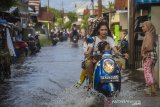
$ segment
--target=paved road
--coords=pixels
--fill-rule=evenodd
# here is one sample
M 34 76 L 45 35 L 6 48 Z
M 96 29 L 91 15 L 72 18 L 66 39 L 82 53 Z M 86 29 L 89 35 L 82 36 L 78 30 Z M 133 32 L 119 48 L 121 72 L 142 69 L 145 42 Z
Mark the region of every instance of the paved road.
M 78 45 L 70 43 L 69 41 L 64 42 L 60 42 L 55 46 L 46 47 L 42 48 L 41 52 L 34 56 L 29 57 L 25 59 L 24 63 L 20 63 L 12 66 L 12 78 L 6 81 L 0 85 L 0 107 L 92 107 L 103 107 L 107 106 L 120 107 L 133 107 L 137 106 L 144 107 L 160 107 L 159 97 L 155 98 L 149 97 L 144 97 L 143 89 L 144 87 L 143 75 L 137 72 L 132 73 L 128 71 L 123 73 L 122 86 L 122 90 L 119 97 L 111 100 L 98 97 L 89 93 L 82 87 L 79 89 L 74 88 L 73 85 L 78 79 L 81 70 L 80 65 L 81 61 L 83 57 L 82 52 L 82 46 L 80 41 Z

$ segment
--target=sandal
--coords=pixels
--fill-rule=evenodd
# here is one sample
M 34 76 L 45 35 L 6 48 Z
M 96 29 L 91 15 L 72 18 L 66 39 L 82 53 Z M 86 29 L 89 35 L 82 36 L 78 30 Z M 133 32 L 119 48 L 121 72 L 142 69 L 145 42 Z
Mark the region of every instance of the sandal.
M 78 81 L 74 86 L 74 87 L 79 88 L 82 84 L 82 82 Z

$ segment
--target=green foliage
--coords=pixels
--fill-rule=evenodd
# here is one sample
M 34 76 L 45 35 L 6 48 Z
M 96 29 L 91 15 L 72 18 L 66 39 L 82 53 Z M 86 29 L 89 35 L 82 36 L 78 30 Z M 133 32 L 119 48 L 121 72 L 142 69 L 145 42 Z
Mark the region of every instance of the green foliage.
M 83 17 L 85 18 L 84 19 L 81 25 L 81 30 L 82 28 L 86 30 L 88 29 L 88 21 L 89 15 L 87 15 Z
M 56 22 L 58 26 L 62 28 L 63 26 L 63 19 L 62 18 L 58 18 Z
M 106 12 L 106 8 L 103 4 L 102 7 L 102 12 Z
M 49 11 L 54 14 L 55 19 L 57 20 L 58 18 L 62 18 L 62 14 L 61 11 L 54 8 L 49 8 Z
M 78 18 L 76 13 L 74 12 L 68 12 L 67 15 L 70 21 L 65 23 L 64 25 L 62 17 L 62 11 L 58 10 L 54 8 L 49 8 L 49 11 L 53 14 L 54 14 L 56 24 L 57 22 L 58 27 L 63 28 L 61 27 L 68 28 L 70 29 L 73 22 L 77 21 L 77 17 Z
M 0 0 L 0 11 L 4 11 L 15 5 L 16 5 L 16 4 L 18 0 Z
M 77 17 L 78 18 L 76 13 L 74 12 L 68 12 L 67 15 L 71 22 L 73 23 L 73 22 L 77 21 Z
M 108 1 L 110 11 L 111 10 L 115 9 L 114 8 L 114 3 L 112 1 Z
M 70 29 L 72 25 L 72 23 L 73 22 L 69 21 L 65 23 L 64 24 L 64 28 L 66 29 Z
M 49 39 L 48 38 L 46 35 L 42 35 L 41 33 L 40 38 L 40 43 L 42 47 L 43 47 L 47 46 L 52 45 L 52 41 Z
M 106 8 L 103 4 L 102 7 L 102 12 L 106 12 Z M 95 7 L 98 8 L 97 4 Z

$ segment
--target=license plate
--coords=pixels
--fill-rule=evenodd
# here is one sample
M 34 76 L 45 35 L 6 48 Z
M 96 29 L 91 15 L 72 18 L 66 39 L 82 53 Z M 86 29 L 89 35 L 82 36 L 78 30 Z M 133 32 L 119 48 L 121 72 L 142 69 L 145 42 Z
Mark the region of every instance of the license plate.
M 119 76 L 117 75 L 113 75 L 115 76 L 101 76 L 101 83 L 110 82 L 119 82 Z

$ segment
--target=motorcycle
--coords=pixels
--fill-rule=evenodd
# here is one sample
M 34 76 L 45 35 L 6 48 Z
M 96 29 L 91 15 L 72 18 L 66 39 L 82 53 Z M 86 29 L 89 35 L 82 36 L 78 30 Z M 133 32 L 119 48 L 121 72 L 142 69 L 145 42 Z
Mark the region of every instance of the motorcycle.
M 19 57 L 22 55 L 25 56 L 29 55 L 28 54 L 29 49 L 28 48 L 28 44 L 26 42 L 22 41 L 19 41 L 15 42 L 15 44 L 16 56 Z
M 37 34 L 35 36 L 35 40 L 37 48 L 38 53 L 39 52 L 41 48 L 39 37 L 41 35 Z
M 121 54 L 129 53 L 128 52 L 128 41 L 126 40 L 126 36 L 128 35 L 123 35 L 125 36 L 121 39 L 123 40 L 120 40 L 120 44 L 119 48 L 121 48 L 119 50 Z
M 29 49 L 30 49 L 31 53 L 31 54 L 35 54 L 35 53 L 39 52 L 40 49 L 37 47 L 37 45 L 35 37 L 33 37 L 30 33 L 28 36 L 28 41 L 27 41 Z
M 58 39 L 57 34 L 51 34 L 51 38 L 52 44 L 53 46 L 57 44 L 59 40 L 59 37 Z
M 57 34 L 59 41 L 62 42 L 64 41 L 63 32 L 60 32 L 60 30 Z
M 94 89 L 100 93 L 101 93 L 107 97 L 112 97 L 116 95 L 120 92 L 121 88 L 121 78 L 120 67 L 119 69 L 118 65 L 115 60 L 115 56 L 112 56 L 111 53 L 106 51 L 102 56 L 101 60 L 97 62 L 96 66 L 95 67 L 93 78 L 93 89 Z
M 79 39 L 78 35 L 74 35 L 71 37 L 71 41 L 74 43 L 77 43 Z

